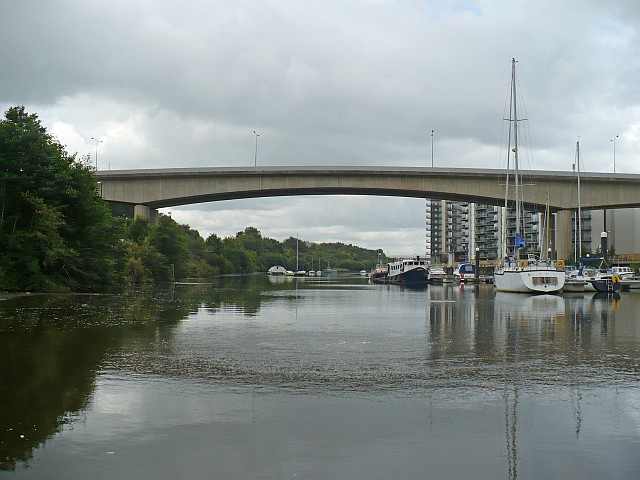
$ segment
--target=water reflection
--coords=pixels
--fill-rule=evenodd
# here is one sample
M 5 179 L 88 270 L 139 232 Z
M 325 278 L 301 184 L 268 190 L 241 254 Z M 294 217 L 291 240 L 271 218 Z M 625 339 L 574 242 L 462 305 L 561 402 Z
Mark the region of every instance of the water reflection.
M 167 291 L 121 296 L 51 295 L 5 296 L 0 303 L 0 377 L 2 393 L 0 400 L 0 443 L 2 453 L 0 470 L 13 470 L 17 462 L 29 460 L 33 450 L 43 444 L 66 425 L 70 425 L 82 417 L 95 386 L 95 378 L 106 358 L 122 348 L 127 339 L 136 336 L 151 339 L 174 326 L 192 309 L 170 297 Z
M 514 480 L 517 478 L 517 458 L 518 452 L 517 431 L 518 409 L 518 387 L 506 388 L 504 393 L 505 413 L 505 431 L 507 458 L 507 479 Z
M 264 276 L 229 277 L 204 285 L 177 285 L 172 288 L 137 290 L 114 296 L 62 295 L 13 297 L 0 301 L 0 470 L 11 470 L 95 409 L 98 380 L 132 378 L 142 387 L 154 378 L 250 391 L 250 422 L 256 423 L 256 401 L 273 393 L 319 398 L 328 395 L 350 398 L 379 395 L 416 398 L 427 402 L 430 429 L 438 419 L 434 411 L 463 400 L 471 403 L 496 395 L 504 405 L 504 433 L 508 478 L 516 478 L 523 443 L 518 441 L 519 409 L 551 387 L 568 392 L 572 436 L 580 438 L 588 414 L 583 407 L 584 392 L 594 388 L 636 388 L 640 369 L 638 323 L 640 296 L 624 293 L 622 298 L 583 296 L 527 296 L 496 293 L 491 286 L 447 286 L 413 290 L 393 285 L 369 285 L 360 278 L 310 278 L 274 283 Z

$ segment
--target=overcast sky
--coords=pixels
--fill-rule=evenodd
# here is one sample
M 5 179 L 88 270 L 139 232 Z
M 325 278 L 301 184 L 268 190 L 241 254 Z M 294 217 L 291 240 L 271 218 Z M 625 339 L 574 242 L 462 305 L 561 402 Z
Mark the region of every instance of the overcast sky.
M 580 139 L 585 170 L 613 172 L 614 144 L 617 172 L 639 173 L 640 133 L 640 1 L 530 0 L 272 0 L 143 0 L 22 0 L 2 2 L 0 21 L 0 105 L 4 110 L 18 104 L 39 115 L 45 127 L 72 153 L 95 156 L 98 137 L 98 169 L 253 166 L 255 158 L 255 131 L 259 134 L 257 163 L 266 166 L 430 166 L 432 138 L 435 166 L 503 168 L 503 121 L 510 76 L 510 60 L 515 56 L 532 148 L 525 167 L 546 170 L 572 170 L 576 140 Z M 418 199 L 329 196 L 238 200 L 165 209 L 180 223 L 187 223 L 203 234 L 232 235 L 250 225 L 279 240 L 292 236 L 311 241 L 342 241 L 397 254 L 424 253 L 424 201 Z

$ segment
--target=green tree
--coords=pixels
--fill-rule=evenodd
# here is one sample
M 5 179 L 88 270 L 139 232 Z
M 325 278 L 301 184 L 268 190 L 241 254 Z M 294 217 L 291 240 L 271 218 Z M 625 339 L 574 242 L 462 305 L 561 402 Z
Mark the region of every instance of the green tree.
M 36 115 L 27 113 L 22 106 L 9 109 L 0 123 L 0 272 L 0 288 L 15 290 L 100 289 L 118 283 L 121 278 L 124 255 L 120 240 L 121 222 L 112 216 L 107 206 L 98 195 L 96 178 L 88 166 L 76 160 L 76 156 L 67 154 L 62 146 L 48 134 Z
M 157 227 L 151 230 L 149 237 L 149 243 L 163 258 L 163 266 L 160 270 L 160 279 L 164 280 L 168 280 L 184 278 L 190 254 L 184 231 L 170 216 L 159 214 Z
M 257 253 L 253 251 L 246 249 L 241 241 L 236 237 L 230 237 L 223 240 L 222 255 L 225 259 L 229 261 L 232 267 L 231 272 L 225 269 L 224 273 L 251 273 L 256 272 L 258 263 L 257 258 Z M 228 268 L 228 264 L 224 266 Z
M 151 230 L 151 227 L 147 218 L 138 217 L 128 222 L 127 235 L 130 240 L 139 244 L 145 241 L 149 235 Z

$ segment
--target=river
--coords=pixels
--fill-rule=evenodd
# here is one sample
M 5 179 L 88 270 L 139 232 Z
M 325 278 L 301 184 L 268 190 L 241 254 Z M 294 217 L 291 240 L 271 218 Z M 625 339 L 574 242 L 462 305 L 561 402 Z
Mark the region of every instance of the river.
M 613 298 L 584 294 L 537 296 L 496 293 L 491 285 L 445 286 L 411 289 L 393 285 L 371 285 L 362 277 L 288 279 L 257 275 L 222 278 L 208 284 L 183 284 L 134 290 L 112 295 L 7 295 L 0 298 L 0 478 L 19 479 L 419 479 L 637 479 L 640 463 L 640 290 Z

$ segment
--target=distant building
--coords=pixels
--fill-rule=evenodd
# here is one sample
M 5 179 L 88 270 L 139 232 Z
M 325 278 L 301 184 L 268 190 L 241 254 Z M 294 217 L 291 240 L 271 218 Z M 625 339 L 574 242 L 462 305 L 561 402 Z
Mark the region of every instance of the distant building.
M 426 204 L 426 256 L 431 259 L 431 263 L 456 263 L 462 261 L 474 261 L 477 247 L 480 260 L 493 261 L 501 257 L 501 224 L 506 221 L 506 246 L 515 244 L 515 212 L 511 208 L 503 215 L 504 207 L 463 202 L 427 199 Z M 619 209 L 606 211 L 606 230 L 608 234 L 608 251 L 619 254 L 640 254 L 640 209 Z M 599 253 L 601 232 L 605 231 L 605 215 L 602 210 L 590 211 L 582 210 L 580 228 L 581 235 L 577 236 L 577 212 L 572 213 L 571 256 L 568 260 L 573 260 L 578 250 L 577 245 L 582 244 L 582 255 Z M 524 252 L 544 257 L 553 247 L 547 237 L 553 238 L 555 226 L 553 214 L 549 225 L 545 224 L 544 215 L 537 212 L 524 210 L 522 214 L 521 235 L 525 242 Z
M 498 258 L 500 243 L 500 232 L 502 220 L 501 217 L 501 208 L 497 206 L 480 204 L 475 204 L 475 243 L 478 249 L 479 257 L 482 260 L 494 260 Z
M 444 232 L 445 230 L 443 222 L 444 217 L 443 208 L 447 201 L 427 199 L 426 202 L 426 256 L 432 264 L 441 263 L 447 260 L 442 259 L 444 252 Z
M 456 263 L 462 261 L 475 261 L 477 247 L 479 259 L 492 261 L 499 258 L 501 249 L 501 226 L 503 221 L 507 221 L 506 238 L 506 245 L 513 245 L 515 240 L 515 212 L 510 209 L 505 217 L 502 213 L 504 207 L 480 204 L 429 199 L 426 203 L 426 254 L 432 263 Z M 536 212 L 524 211 L 522 221 L 521 232 L 529 251 L 540 254 L 541 215 Z

